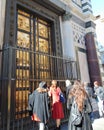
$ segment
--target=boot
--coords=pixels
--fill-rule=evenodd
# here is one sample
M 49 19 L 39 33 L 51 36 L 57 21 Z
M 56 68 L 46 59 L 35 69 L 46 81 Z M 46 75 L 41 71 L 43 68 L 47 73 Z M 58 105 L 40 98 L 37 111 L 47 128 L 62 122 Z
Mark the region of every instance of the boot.
M 58 126 L 57 128 L 56 126 L 54 130 L 57 130 Z
M 58 130 L 61 130 L 61 127 L 59 126 Z
M 61 130 L 60 125 L 59 127 L 57 127 L 53 130 Z

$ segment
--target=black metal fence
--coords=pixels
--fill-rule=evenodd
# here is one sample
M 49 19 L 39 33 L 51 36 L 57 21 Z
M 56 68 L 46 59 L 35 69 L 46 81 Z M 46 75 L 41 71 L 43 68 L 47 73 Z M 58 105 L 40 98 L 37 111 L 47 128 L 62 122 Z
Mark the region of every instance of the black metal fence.
M 28 109 L 28 94 L 37 88 L 39 82 L 43 80 L 47 81 L 47 84 L 50 86 L 52 80 L 54 79 L 58 81 L 58 84 L 61 88 L 65 95 L 65 80 L 67 79 L 74 80 L 78 78 L 77 73 L 77 66 L 76 62 L 71 60 L 72 59 L 67 59 L 60 57 L 56 56 L 48 55 L 44 53 L 34 52 L 27 49 L 9 47 L 0 52 L 1 69 L 0 74 L 0 126 L 0 130 L 30 130 L 34 128 L 37 129 L 37 124 L 32 122 L 30 116 L 29 118 Z M 63 104 L 64 112 L 65 113 L 65 117 L 62 122 L 66 121 L 68 117 L 68 112 L 66 108 L 66 104 Z M 48 124 L 50 128 L 55 124 L 53 120 L 51 118 Z

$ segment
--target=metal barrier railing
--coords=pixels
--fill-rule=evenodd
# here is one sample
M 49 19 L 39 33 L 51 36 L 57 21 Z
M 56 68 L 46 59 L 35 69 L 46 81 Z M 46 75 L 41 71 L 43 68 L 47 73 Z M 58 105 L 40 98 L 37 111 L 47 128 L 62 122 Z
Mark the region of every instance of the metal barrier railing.
M 0 98 L 1 104 L 0 108 L 1 112 L 1 122 L 0 129 L 5 130 L 22 130 L 27 129 L 29 130 L 31 126 L 37 127 L 36 124 L 32 123 L 32 122 L 28 114 L 27 108 L 28 100 L 28 93 L 33 91 L 37 87 L 39 82 L 43 80 L 47 81 L 47 84 L 50 85 L 52 80 L 55 79 L 58 81 L 58 84 L 61 88 L 64 93 L 65 93 L 65 80 L 67 79 L 74 80 L 78 78 L 77 69 L 77 64 L 76 62 L 71 60 L 72 59 L 66 59 L 62 57 L 55 56 L 49 55 L 45 53 L 36 52 L 26 49 L 20 48 L 8 47 L 2 51 L 2 65 L 0 83 L 1 84 L 0 89 Z M 64 108 L 65 118 L 62 122 L 66 121 L 68 117 L 68 112 L 66 108 L 66 104 L 63 105 Z M 54 121 L 50 119 L 49 127 L 51 128 L 53 124 L 54 126 Z

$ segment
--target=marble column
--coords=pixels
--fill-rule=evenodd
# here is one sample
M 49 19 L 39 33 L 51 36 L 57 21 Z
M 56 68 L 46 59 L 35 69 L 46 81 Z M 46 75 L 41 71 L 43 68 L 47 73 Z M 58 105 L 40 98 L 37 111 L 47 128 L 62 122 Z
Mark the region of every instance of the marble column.
M 4 33 L 5 19 L 5 14 L 6 4 L 6 0 L 0 0 L 0 49 L 1 51 L 2 49 L 4 37 Z M 2 54 L 0 50 L 0 77 L 1 77 L 1 67 L 2 61 L 1 63 L 2 58 Z
M 2 67 L 2 49 L 4 37 L 4 33 L 5 19 L 5 11 L 6 7 L 5 9 L 6 5 L 6 0 L 0 0 L 0 80 L 2 77 L 1 73 Z M 0 106 L 1 104 L 1 79 L 0 81 Z M 1 117 L 1 105 L 0 107 L 0 119 Z
M 62 40 L 63 54 L 64 57 L 69 57 L 73 59 L 75 59 L 75 51 L 73 39 L 73 32 L 71 23 L 71 19 L 72 15 L 69 13 L 67 13 L 63 16 L 62 21 L 62 33 L 61 31 L 62 36 Z
M 62 44 L 63 52 L 63 57 L 72 60 L 70 61 L 75 61 L 76 59 L 75 54 L 75 50 L 73 38 L 73 31 L 72 27 L 71 20 L 72 15 L 70 13 L 66 13 L 62 18 L 60 21 L 61 21 L 61 27 L 60 25 L 61 29 Z M 64 64 L 66 65 L 65 68 L 65 77 L 71 79 L 73 77 L 75 79 L 77 79 L 77 66 L 75 62 L 69 62 Z
M 6 4 L 6 0 L 0 0 L 0 50 L 2 48 L 4 35 L 4 31 L 5 17 L 5 12 Z
M 95 44 L 94 35 L 92 33 L 88 33 L 88 35 L 87 33 L 85 37 L 86 41 L 87 55 L 89 69 L 90 79 L 93 86 L 93 82 L 96 81 L 98 81 L 101 85 L 102 83 L 101 78 L 99 65 L 97 55 Z

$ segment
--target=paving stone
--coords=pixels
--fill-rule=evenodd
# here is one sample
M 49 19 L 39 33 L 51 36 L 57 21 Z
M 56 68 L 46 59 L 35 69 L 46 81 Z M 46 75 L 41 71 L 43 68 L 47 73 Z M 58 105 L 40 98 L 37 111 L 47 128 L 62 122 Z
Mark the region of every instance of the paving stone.
M 93 129 L 94 130 L 104 130 L 104 118 L 102 118 L 94 120 L 93 125 L 92 123 Z M 68 124 L 66 124 L 68 123 L 64 124 L 61 126 L 61 130 L 68 130 Z

